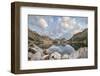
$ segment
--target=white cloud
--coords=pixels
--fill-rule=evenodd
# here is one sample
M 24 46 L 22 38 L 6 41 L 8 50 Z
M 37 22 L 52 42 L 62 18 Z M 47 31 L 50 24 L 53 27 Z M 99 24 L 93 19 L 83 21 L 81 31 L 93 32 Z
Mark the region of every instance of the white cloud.
M 61 25 L 63 28 L 68 28 L 69 26 L 70 25 L 64 22 L 62 22 Z
M 70 17 L 62 17 L 61 25 L 64 29 L 69 30 L 71 31 L 68 32 L 67 30 L 67 33 L 71 33 L 72 35 L 76 33 L 83 31 L 82 30 L 80 26 L 76 21 L 76 20 Z
M 65 28 L 69 28 L 71 25 L 70 26 L 71 20 L 69 17 L 62 17 L 61 26 Z
M 41 27 L 44 28 L 48 27 L 48 25 L 45 19 L 41 18 L 40 18 L 39 22 Z
M 70 22 L 71 18 L 70 20 L 70 17 L 62 17 L 63 21 L 66 22 Z
M 74 25 L 76 25 L 76 21 L 70 17 L 62 17 L 62 19 L 61 26 L 66 29 L 70 29 L 70 30 L 75 28 L 73 27 L 78 27 Z
M 84 26 L 84 24 L 79 21 L 81 20 L 77 21 L 78 20 L 74 17 L 57 17 L 57 18 L 50 16 L 44 17 L 46 16 L 32 16 L 34 17 L 30 17 L 30 21 L 29 19 L 30 25 L 33 25 L 28 27 L 31 28 L 32 28 L 40 34 L 43 35 L 48 36 L 55 39 L 56 38 L 58 38 L 63 37 L 61 38 L 65 37 L 67 39 L 71 38 L 73 35 L 74 34 L 75 34 L 84 30 L 84 27 L 85 29 L 87 25 L 85 24 Z

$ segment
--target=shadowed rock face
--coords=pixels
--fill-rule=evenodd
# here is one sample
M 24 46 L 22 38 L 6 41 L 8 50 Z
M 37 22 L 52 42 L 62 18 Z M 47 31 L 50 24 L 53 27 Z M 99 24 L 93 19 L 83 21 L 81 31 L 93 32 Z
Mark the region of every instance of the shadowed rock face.
M 33 54 L 37 53 L 36 52 L 34 49 L 30 48 L 27 50 Z

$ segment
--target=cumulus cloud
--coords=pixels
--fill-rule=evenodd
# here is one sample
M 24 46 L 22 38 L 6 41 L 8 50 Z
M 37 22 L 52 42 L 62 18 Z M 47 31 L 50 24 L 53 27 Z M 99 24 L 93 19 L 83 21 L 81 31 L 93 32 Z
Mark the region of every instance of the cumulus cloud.
M 70 26 L 70 22 L 71 24 L 70 20 L 71 21 L 69 17 L 62 17 L 62 19 L 61 26 L 65 28 L 71 27 Z
M 86 29 L 87 23 L 87 18 L 82 19 L 84 18 L 82 17 L 83 18 L 77 17 L 71 17 L 67 16 L 69 17 L 55 16 L 30 16 L 29 19 L 29 28 L 30 26 L 32 30 L 35 31 L 40 34 L 43 35 L 49 36 L 49 37 L 54 39 L 59 38 L 64 38 L 69 39 L 70 38 L 76 33 L 80 32 L 84 30 L 85 27 Z
M 69 17 L 62 17 L 62 20 L 61 25 L 63 28 L 72 30 L 73 29 L 76 27 L 78 26 L 75 26 L 76 24 L 76 22 L 73 18 Z
M 62 17 L 61 26 L 66 30 L 70 30 L 66 32 L 68 33 L 72 34 L 72 35 L 82 31 L 81 26 L 77 23 L 75 18 L 67 17 Z
M 40 18 L 39 22 L 41 27 L 44 28 L 48 27 L 48 25 L 45 19 L 44 18 Z

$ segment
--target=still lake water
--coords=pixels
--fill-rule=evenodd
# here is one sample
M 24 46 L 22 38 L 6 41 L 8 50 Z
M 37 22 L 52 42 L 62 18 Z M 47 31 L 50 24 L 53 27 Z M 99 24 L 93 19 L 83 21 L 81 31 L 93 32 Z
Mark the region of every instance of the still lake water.
M 72 54 L 70 53 L 75 52 L 75 50 L 71 45 L 67 44 L 68 45 L 53 45 L 49 48 L 47 49 L 50 50 L 52 52 L 59 52 L 61 54 L 67 53 L 68 54 Z

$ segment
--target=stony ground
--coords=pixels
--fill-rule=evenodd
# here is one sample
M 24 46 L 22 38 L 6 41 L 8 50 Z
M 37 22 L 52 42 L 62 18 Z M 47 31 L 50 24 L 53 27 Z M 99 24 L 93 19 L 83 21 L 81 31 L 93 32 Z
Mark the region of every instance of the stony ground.
M 28 59 L 31 60 L 53 60 L 66 59 L 73 59 L 86 58 L 88 57 L 88 48 L 86 47 L 81 48 L 76 51 L 75 51 L 70 54 L 64 53 L 66 54 L 60 54 L 60 53 L 56 51 L 54 52 L 49 51 L 51 50 L 46 49 L 42 49 L 37 46 L 34 44 L 33 46 L 29 47 L 28 52 Z

